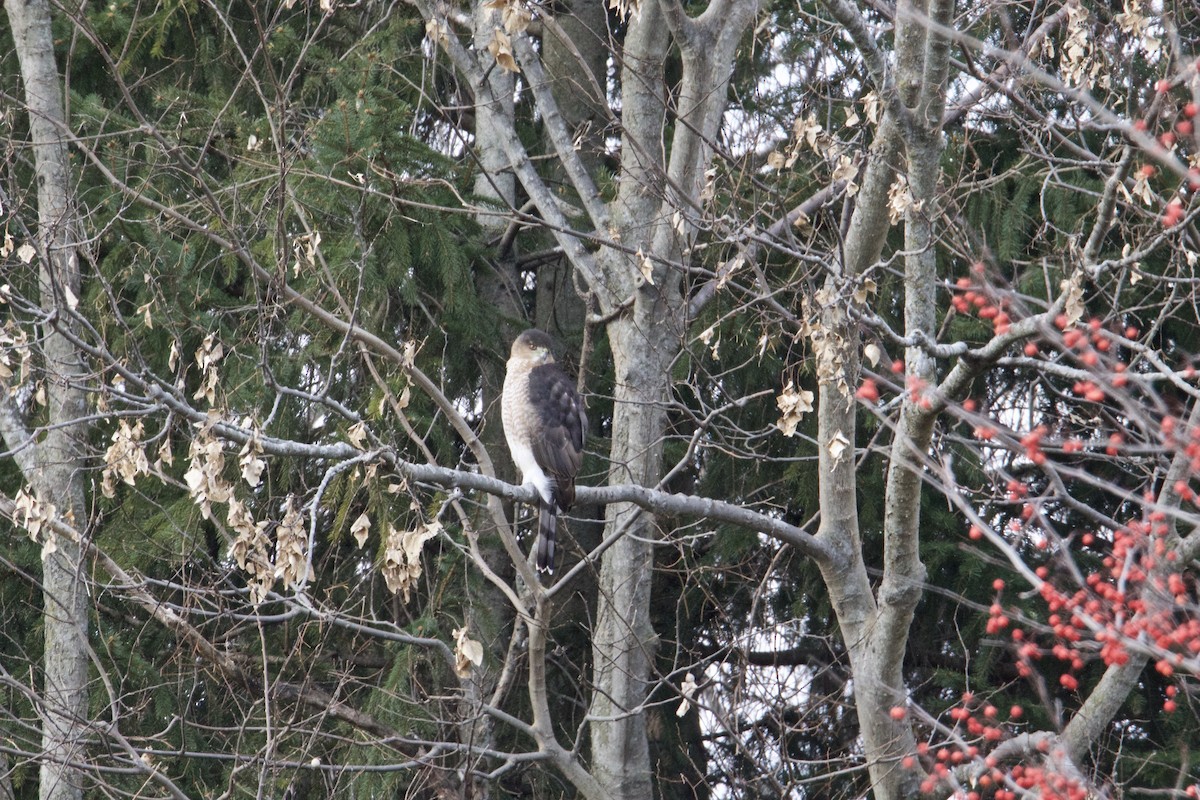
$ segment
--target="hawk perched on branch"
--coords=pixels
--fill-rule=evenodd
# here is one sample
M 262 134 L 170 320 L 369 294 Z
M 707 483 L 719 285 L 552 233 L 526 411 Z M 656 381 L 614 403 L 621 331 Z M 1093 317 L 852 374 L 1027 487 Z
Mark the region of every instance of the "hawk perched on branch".
M 580 468 L 587 424 L 583 403 L 572 382 L 553 359 L 551 338 L 541 330 L 531 329 L 524 332 L 513 342 L 502 395 L 502 422 L 512 458 L 521 472 L 523 484 L 534 486 L 538 493 L 539 522 L 536 548 L 536 566 L 539 571 L 553 573 L 558 511 L 568 511 L 575 499 L 575 479 Z

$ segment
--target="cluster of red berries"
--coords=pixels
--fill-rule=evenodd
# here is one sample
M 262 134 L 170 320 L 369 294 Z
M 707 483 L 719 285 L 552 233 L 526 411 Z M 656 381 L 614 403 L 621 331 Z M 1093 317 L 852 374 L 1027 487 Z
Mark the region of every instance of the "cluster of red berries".
M 1037 589 L 1049 613 L 1047 623 L 1052 643 L 1040 645 L 1025 629 L 1013 626 L 1010 635 L 1016 649 L 1018 672 L 1026 678 L 1034 673 L 1034 663 L 1048 653 L 1065 666 L 1058 683 L 1069 692 L 1079 688 L 1078 674 L 1085 665 L 1083 640 L 1090 639 L 1100 645 L 1099 657 L 1107 665 L 1123 665 L 1129 661 L 1128 642 L 1138 642 L 1157 651 L 1156 671 L 1169 679 L 1185 660 L 1200 658 L 1200 618 L 1196 614 L 1187 576 L 1170 568 L 1178 558 L 1167 542 L 1169 529 L 1164 511 L 1153 510 L 1141 521 L 1134 521 L 1114 533 L 1111 546 L 1102 561 L 1102 569 L 1086 575 L 1085 586 L 1068 593 L 1052 584 L 1048 567 L 1040 565 L 1035 572 L 1042 582 Z M 1011 628 L 1011 616 L 998 597 L 989 610 L 987 633 L 994 635 Z M 1168 688 L 1164 710 L 1170 713 L 1176 709 L 1174 686 Z M 1093 533 L 1083 533 L 1079 538 L 1082 544 L 1090 547 L 1097 541 Z M 999 592 L 1005 587 L 998 579 L 993 587 Z M 975 539 L 977 529 L 974 525 L 969 535 Z
M 990 321 L 996 335 L 1003 335 L 1010 330 L 1012 321 L 1009 312 L 1009 297 L 999 296 L 992 288 L 981 283 L 977 285 L 971 277 L 963 276 L 956 280 L 956 291 L 951 300 L 952 305 L 959 314 L 974 314 L 982 320 Z M 975 262 L 970 269 L 977 277 L 981 277 L 987 269 L 983 262 Z
M 958 313 L 967 314 L 975 313 L 980 319 L 990 320 L 996 335 L 1003 335 L 1011 329 L 1012 321 L 1007 297 L 998 297 L 990 287 L 975 282 L 972 278 L 964 276 L 957 279 L 951 303 Z M 1113 346 L 1114 338 L 1099 319 L 1091 319 L 1085 327 L 1074 325 L 1066 314 L 1058 314 L 1053 322 L 1061 334 L 1063 347 L 1074 354 L 1081 365 L 1092 369 L 1099 365 L 1103 354 L 1110 352 Z M 1077 383 L 1074 388 L 1076 394 L 1092 402 L 1102 402 L 1105 398 L 1104 390 L 1093 381 L 1084 380 Z M 1116 363 L 1110 381 L 1114 388 L 1123 388 L 1128 382 L 1125 363 Z M 1041 354 L 1041 348 L 1036 341 L 1028 341 L 1022 350 L 1026 356 L 1033 358 Z M 1126 338 L 1136 338 L 1139 330 L 1129 326 L 1124 332 Z M 984 264 L 976 263 L 971 268 L 977 277 L 984 273 Z
M 1175 146 L 1180 137 L 1191 137 L 1195 131 L 1194 120 L 1200 108 L 1195 102 L 1189 101 L 1181 106 L 1171 129 L 1164 131 L 1157 136 L 1157 141 L 1164 149 L 1171 150 Z M 1168 201 L 1160 220 L 1164 228 L 1172 228 L 1179 224 L 1184 215 L 1184 200 L 1177 196 Z M 1193 167 L 1188 170 L 1189 177 L 1187 185 L 1192 191 L 1200 190 L 1200 169 Z M 1171 90 L 1171 81 L 1162 78 L 1154 85 L 1157 92 L 1164 95 Z M 1146 120 L 1140 119 L 1133 122 L 1133 127 L 1140 132 L 1148 131 L 1149 126 Z M 1144 165 L 1142 169 L 1142 176 L 1148 179 L 1156 173 L 1153 165 Z
M 1066 315 L 1060 314 L 1055 319 L 1055 326 L 1062 331 L 1061 345 L 1073 354 L 1082 366 L 1095 370 L 1100 367 L 1102 356 L 1111 352 L 1116 337 L 1097 319 L 1090 320 L 1085 327 L 1071 325 Z M 1121 389 L 1129 385 L 1126 363 L 1116 362 L 1102 378 L 1077 380 L 1072 387 L 1072 393 L 1088 402 L 1101 403 L 1106 401 L 1108 388 Z M 1038 465 L 1045 463 L 1046 457 L 1042 449 L 1042 440 L 1048 432 L 1045 426 L 1040 426 L 1024 436 L 1020 441 L 1028 460 Z M 974 430 L 975 437 L 985 441 L 995 438 L 998 429 L 988 424 L 979 424 Z M 1062 452 L 1069 454 L 1082 452 L 1085 444 L 1075 437 L 1062 442 Z M 1106 450 L 1107 455 L 1116 455 L 1125 438 L 1120 434 L 1115 432 L 1110 438 Z M 1038 343 L 1030 340 L 1022 350 L 1027 357 L 1036 357 L 1043 351 Z M 1136 339 L 1139 334 L 1137 327 L 1129 326 L 1122 331 L 1126 338 Z
M 939 745 L 922 742 L 918 744 L 916 754 L 904 758 L 901 765 L 906 769 L 919 769 L 925 774 L 919 787 L 923 793 L 930 794 L 946 784 L 958 788 L 950 796 L 964 800 L 982 800 L 985 796 L 999 800 L 1015 800 L 1031 792 L 1053 800 L 1082 800 L 1088 796 L 1087 786 L 1046 766 L 1027 764 L 1004 765 L 992 754 L 983 752 L 980 747 L 991 748 L 1007 737 L 999 708 L 988 702 L 978 702 L 971 692 L 962 694 L 961 702 L 948 710 L 947 714 L 954 723 L 956 736 Z M 960 788 L 952 772 L 965 766 L 974 777 L 969 790 Z M 1022 707 L 1014 704 L 1008 712 L 1009 724 L 1015 724 L 1024 714 Z M 903 720 L 908 713 L 904 707 L 895 707 L 891 713 L 892 719 Z M 1050 755 L 1050 745 L 1043 741 L 1037 748 L 1044 755 Z
M 1173 130 L 1181 136 L 1190 136 L 1194 131 L 1193 120 L 1200 109 L 1195 102 L 1189 101 L 1181 106 Z M 1171 88 L 1171 82 L 1166 79 L 1161 79 L 1155 83 L 1155 90 L 1160 94 L 1167 94 Z M 1168 132 L 1159 137 L 1163 144 L 1168 147 L 1174 144 L 1176 138 L 1172 135 L 1163 142 L 1162 140 L 1166 135 L 1172 132 Z

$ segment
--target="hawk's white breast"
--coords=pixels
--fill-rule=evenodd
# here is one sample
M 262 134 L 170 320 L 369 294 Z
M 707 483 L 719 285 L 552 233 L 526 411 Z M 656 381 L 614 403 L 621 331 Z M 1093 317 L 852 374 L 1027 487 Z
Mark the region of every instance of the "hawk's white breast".
M 521 472 L 523 484 L 534 486 L 546 504 L 553 505 L 553 481 L 537 463 L 532 450 L 532 437 L 537 435 L 534 423 L 536 412 L 531 406 L 528 395 L 528 370 L 514 370 L 511 365 L 506 377 L 502 398 L 502 420 L 507 442 L 515 464 Z

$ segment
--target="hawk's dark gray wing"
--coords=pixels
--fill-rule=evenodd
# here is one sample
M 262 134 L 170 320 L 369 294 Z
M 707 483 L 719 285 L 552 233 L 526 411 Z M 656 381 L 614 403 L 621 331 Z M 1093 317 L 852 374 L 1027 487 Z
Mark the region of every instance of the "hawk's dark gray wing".
M 556 485 L 555 500 L 559 509 L 568 510 L 574 502 L 574 483 L 581 465 L 587 426 L 587 421 L 583 403 L 572 382 L 555 363 L 536 366 L 529 375 L 529 399 L 536 410 L 539 422 L 540 434 L 532 444 L 532 451 L 537 462 L 548 475 L 553 477 Z

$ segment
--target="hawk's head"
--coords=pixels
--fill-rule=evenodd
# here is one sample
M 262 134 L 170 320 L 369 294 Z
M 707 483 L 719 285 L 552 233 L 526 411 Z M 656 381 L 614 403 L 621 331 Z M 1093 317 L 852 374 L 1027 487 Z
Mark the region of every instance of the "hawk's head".
M 520 334 L 514 341 L 511 348 L 510 360 L 532 367 L 540 364 L 553 363 L 555 359 L 553 355 L 553 341 L 549 335 L 537 329 L 529 329 Z

